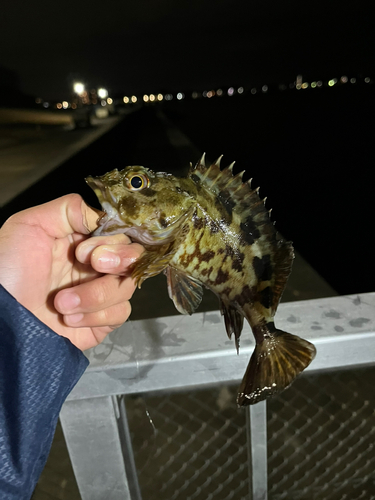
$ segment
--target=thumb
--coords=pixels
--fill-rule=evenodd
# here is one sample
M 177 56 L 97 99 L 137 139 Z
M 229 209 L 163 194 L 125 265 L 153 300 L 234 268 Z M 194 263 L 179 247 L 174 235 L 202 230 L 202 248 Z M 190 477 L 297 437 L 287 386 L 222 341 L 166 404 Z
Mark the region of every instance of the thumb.
M 56 238 L 63 238 L 73 233 L 88 234 L 95 230 L 98 226 L 98 222 L 105 213 L 93 208 L 86 204 L 80 195 L 76 194 L 69 194 L 64 196 L 43 204 L 15 214 L 12 218 L 12 223 L 22 223 L 40 227 L 50 236 Z

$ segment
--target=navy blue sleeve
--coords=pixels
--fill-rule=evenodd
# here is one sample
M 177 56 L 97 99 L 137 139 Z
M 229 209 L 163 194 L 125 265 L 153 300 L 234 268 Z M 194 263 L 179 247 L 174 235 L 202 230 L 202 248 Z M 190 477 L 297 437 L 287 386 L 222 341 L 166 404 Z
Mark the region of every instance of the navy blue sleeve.
M 87 358 L 68 340 L 58 335 L 36 318 L 33 314 L 18 303 L 4 288 L 0 286 L 0 498 L 10 500 L 29 500 L 48 456 L 61 406 L 69 393 L 82 375 L 88 364 Z

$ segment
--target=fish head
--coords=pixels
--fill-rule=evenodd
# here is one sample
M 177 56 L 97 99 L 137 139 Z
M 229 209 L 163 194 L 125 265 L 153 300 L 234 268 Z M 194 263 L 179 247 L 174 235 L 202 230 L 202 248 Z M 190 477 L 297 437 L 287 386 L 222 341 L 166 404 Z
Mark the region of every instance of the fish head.
M 93 236 L 125 233 L 134 241 L 144 244 L 163 244 L 173 240 L 175 232 L 188 213 L 193 201 L 190 195 L 179 187 L 179 180 L 171 174 L 156 172 L 142 166 L 130 166 L 120 171 L 116 169 L 109 172 L 104 175 L 95 178 L 90 176 L 85 179 L 88 184 L 95 192 L 105 214 L 100 220 L 98 229 L 94 231 Z

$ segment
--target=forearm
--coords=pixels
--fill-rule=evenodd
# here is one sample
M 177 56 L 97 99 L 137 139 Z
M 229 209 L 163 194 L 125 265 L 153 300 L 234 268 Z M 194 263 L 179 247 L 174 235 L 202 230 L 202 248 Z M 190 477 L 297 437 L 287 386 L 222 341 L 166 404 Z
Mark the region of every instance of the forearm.
M 60 409 L 67 396 L 87 367 L 88 362 L 84 355 L 65 338 L 56 334 L 20 304 L 0 286 L 0 497 L 11 500 L 29 499 L 46 461 L 52 441 Z

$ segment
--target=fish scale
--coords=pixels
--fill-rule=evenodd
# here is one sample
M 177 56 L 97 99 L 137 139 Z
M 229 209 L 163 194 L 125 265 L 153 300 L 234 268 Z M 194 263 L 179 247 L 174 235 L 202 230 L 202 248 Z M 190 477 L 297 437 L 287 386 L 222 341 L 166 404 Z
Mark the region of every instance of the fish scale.
M 105 213 L 93 235 L 125 233 L 133 240 L 144 245 L 145 251 L 132 268 L 132 275 L 139 286 L 146 279 L 162 272 L 166 274 L 169 295 L 180 313 L 192 314 L 201 302 L 204 286 L 218 296 L 228 338 L 234 337 L 237 351 L 245 317 L 252 329 L 256 344 L 238 393 L 237 402 L 240 407 L 257 403 L 288 387 L 300 372 L 308 366 L 315 356 L 315 347 L 307 341 L 276 328 L 274 322 L 276 310 L 290 273 L 294 256 L 292 244 L 283 240 L 278 234 L 265 207 L 265 200 L 259 198 L 259 188 L 252 189 L 250 181 L 242 183 L 242 174 L 233 175 L 233 163 L 224 169 L 220 168 L 221 156 L 213 165 L 206 166 L 204 154 L 200 161 L 190 168 L 187 178 L 177 178 L 170 174 L 158 172 L 139 166 L 130 166 L 120 171 L 114 170 L 100 177 L 85 179 L 97 195 Z

